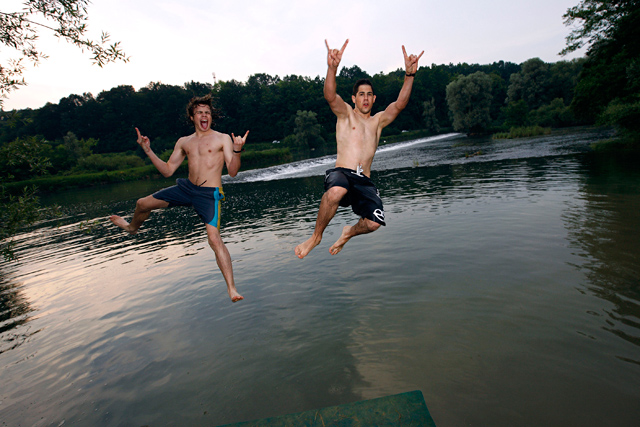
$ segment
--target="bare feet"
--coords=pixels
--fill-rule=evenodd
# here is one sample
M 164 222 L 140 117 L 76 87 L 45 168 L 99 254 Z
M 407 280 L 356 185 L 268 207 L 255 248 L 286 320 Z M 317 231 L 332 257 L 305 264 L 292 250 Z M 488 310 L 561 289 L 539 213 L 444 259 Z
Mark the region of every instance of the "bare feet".
M 345 244 L 349 241 L 352 236 L 350 234 L 352 226 L 345 226 L 339 239 L 330 247 L 329 251 L 331 255 L 335 255 L 339 253 L 343 248 Z
M 131 230 L 130 224 L 125 220 L 121 217 L 116 215 L 113 215 L 108 218 L 110 219 L 112 223 L 133 235 L 137 233 L 137 230 Z
M 236 302 L 244 299 L 244 297 L 239 294 L 235 289 L 233 290 L 229 289 L 228 292 L 232 302 L 234 303 Z
M 298 258 L 302 259 L 314 248 L 321 242 L 321 238 L 316 238 L 312 235 L 309 239 L 295 248 L 295 253 L 298 257 Z

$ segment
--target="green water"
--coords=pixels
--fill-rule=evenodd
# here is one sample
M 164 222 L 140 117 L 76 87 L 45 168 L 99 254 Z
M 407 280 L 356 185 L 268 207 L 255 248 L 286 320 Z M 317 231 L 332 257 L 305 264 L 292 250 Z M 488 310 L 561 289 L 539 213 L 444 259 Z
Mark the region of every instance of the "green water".
M 131 214 L 136 199 L 172 182 L 140 182 L 73 192 L 43 200 L 62 205 L 64 217 L 43 223 L 17 237 L 19 262 L 1 264 L 0 301 L 0 420 L 9 425 L 216 425 L 303 411 L 420 389 L 437 425 L 636 425 L 640 410 L 640 171 L 630 166 L 595 161 L 584 153 L 600 132 L 583 131 L 515 141 L 470 140 L 457 136 L 397 145 L 377 154 L 373 176 L 385 204 L 387 226 L 372 234 L 353 239 L 337 257 L 327 252 L 344 225 L 356 222 L 349 209 L 341 209 L 328 228 L 322 243 L 304 261 L 296 258 L 292 249 L 310 235 L 322 190 L 322 172 L 332 160 L 304 162 L 285 168 L 248 172 L 226 182 L 221 234 L 231 253 L 237 285 L 246 300 L 231 305 L 198 216 L 187 207 L 155 212 L 137 236 L 129 237 L 108 223 L 110 213 Z M 482 148 L 484 155 L 468 158 L 464 154 Z

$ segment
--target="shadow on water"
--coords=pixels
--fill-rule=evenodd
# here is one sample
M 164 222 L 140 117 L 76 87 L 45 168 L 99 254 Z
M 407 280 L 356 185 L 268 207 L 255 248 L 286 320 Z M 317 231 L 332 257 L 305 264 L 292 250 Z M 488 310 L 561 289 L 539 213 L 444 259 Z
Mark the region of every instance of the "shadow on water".
M 584 161 L 587 172 L 581 182 L 578 195 L 564 216 L 569 235 L 569 240 L 584 261 L 577 267 L 584 272 L 589 281 L 585 291 L 611 303 L 612 307 L 589 313 L 600 319 L 603 329 L 636 346 L 640 346 L 640 254 L 637 249 L 640 238 L 640 172 L 637 167 L 589 157 Z M 640 359 L 637 351 L 617 355 L 621 360 L 640 365 Z

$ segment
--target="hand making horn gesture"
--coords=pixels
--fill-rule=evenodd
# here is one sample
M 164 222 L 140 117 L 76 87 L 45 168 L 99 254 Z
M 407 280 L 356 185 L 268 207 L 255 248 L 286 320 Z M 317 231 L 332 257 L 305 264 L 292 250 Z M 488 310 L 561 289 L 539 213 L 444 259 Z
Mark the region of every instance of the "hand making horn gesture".
M 418 56 L 412 54 L 408 56 L 405 49 L 405 45 L 402 45 L 402 50 L 403 50 L 406 72 L 408 76 L 416 74 L 418 67 L 418 61 L 424 53 L 424 49 Z
M 328 52 L 328 57 L 327 61 L 330 68 L 337 68 L 340 63 L 343 53 L 350 39 L 347 39 L 340 50 L 330 48 L 326 39 L 325 38 L 325 42 Z
M 245 136 L 235 136 L 234 133 L 231 133 L 232 139 L 234 146 L 234 152 L 240 153 L 243 149 L 244 151 L 244 145 L 246 142 L 247 137 L 249 133 L 248 129 L 244 135 Z M 240 150 L 236 150 L 236 148 L 240 148 Z

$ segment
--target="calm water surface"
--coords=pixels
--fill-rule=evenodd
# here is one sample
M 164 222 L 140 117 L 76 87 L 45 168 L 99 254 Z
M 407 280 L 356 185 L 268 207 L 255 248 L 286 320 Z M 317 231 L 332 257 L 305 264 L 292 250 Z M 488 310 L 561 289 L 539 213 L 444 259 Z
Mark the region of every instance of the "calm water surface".
M 127 236 L 108 222 L 110 213 L 130 215 L 137 198 L 170 184 L 171 180 L 129 183 L 64 193 L 43 201 L 62 205 L 63 217 L 42 223 L 18 236 L 18 263 L 0 263 L 0 421 L 7 425 L 94 425 L 98 426 L 215 425 L 261 418 L 421 389 L 435 422 L 440 426 L 539 425 L 636 426 L 640 411 L 640 171 L 613 164 L 595 162 L 585 155 L 590 142 L 608 135 L 592 130 L 575 131 L 512 141 L 475 140 L 454 134 L 380 147 L 372 174 L 384 201 L 388 226 L 370 235 L 354 238 L 337 257 L 327 253 L 343 227 L 356 221 L 349 209 L 340 209 L 319 245 L 304 261 L 294 257 L 293 248 L 310 236 L 323 186 L 323 173 L 335 159 L 323 158 L 241 174 L 226 181 L 221 233 L 232 255 L 236 282 L 246 301 L 231 305 L 201 224 L 194 211 L 182 207 L 154 213 L 135 238 Z

